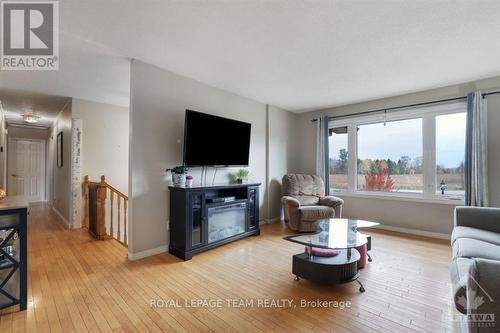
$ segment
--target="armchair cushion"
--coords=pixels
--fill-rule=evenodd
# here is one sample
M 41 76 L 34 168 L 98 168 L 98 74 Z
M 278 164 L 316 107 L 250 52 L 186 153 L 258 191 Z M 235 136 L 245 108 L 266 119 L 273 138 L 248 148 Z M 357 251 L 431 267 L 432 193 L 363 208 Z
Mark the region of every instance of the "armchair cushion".
M 297 196 L 296 199 L 300 202 L 301 206 L 319 205 L 319 197 L 315 196 Z
M 324 183 L 321 177 L 315 175 L 295 174 L 287 174 L 282 178 L 283 188 L 283 194 L 289 196 L 297 197 L 298 196 L 324 196 L 325 192 Z
M 332 207 L 326 206 L 301 206 L 300 208 L 299 206 L 300 215 L 302 220 L 310 221 L 314 221 L 322 219 L 333 218 L 335 215 L 334 209 Z
M 340 205 L 343 205 L 344 203 L 343 199 L 337 197 L 331 196 L 325 196 L 319 198 L 319 204 L 324 206 L 328 206 L 334 208 Z

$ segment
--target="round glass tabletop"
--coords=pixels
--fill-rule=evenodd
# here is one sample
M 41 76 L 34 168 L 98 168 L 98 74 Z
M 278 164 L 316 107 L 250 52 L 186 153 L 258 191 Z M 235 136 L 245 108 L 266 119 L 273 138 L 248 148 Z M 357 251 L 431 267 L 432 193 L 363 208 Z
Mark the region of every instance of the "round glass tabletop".
M 316 222 L 318 231 L 311 233 L 302 233 L 284 237 L 285 240 L 312 247 L 332 249 L 346 249 L 355 248 L 364 245 L 368 242 L 366 235 L 357 230 L 359 228 L 373 227 L 379 225 L 379 223 L 361 220 L 332 218 L 332 219 L 320 220 Z

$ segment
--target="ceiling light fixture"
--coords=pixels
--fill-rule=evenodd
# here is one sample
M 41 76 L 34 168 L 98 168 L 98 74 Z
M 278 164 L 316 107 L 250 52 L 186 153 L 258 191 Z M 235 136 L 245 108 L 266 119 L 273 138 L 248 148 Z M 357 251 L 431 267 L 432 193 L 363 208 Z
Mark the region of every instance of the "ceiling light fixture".
M 24 121 L 31 124 L 39 122 L 40 116 L 39 116 L 32 114 L 24 114 L 23 117 Z

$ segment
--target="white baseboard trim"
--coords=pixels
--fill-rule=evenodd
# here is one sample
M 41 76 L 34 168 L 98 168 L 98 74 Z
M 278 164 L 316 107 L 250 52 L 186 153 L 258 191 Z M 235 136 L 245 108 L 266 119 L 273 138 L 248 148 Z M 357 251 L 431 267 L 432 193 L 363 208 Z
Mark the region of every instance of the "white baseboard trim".
M 59 216 L 67 227 L 68 229 L 72 229 L 71 228 L 69 221 L 59 212 L 55 206 L 51 206 L 52 210 Z
M 372 228 L 377 229 L 379 229 L 397 232 L 402 233 L 410 234 L 414 235 L 440 239 L 449 240 L 451 239 L 451 235 L 442 233 L 432 232 L 414 229 L 401 227 L 397 227 L 388 225 L 380 225 Z
M 143 258 L 163 253 L 168 251 L 168 245 L 163 245 L 163 246 L 134 253 L 129 252 L 128 255 L 128 259 L 133 261 L 143 259 Z
M 270 224 L 275 223 L 280 221 L 282 219 L 279 217 L 274 217 L 276 218 L 267 219 L 266 222 L 268 224 Z

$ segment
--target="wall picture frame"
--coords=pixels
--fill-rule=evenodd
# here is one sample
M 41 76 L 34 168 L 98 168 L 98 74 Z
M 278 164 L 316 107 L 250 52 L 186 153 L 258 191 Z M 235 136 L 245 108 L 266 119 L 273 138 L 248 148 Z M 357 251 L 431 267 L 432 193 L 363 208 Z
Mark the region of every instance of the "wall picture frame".
M 63 133 L 62 131 L 58 133 L 57 138 L 57 167 L 59 168 L 63 167 Z

